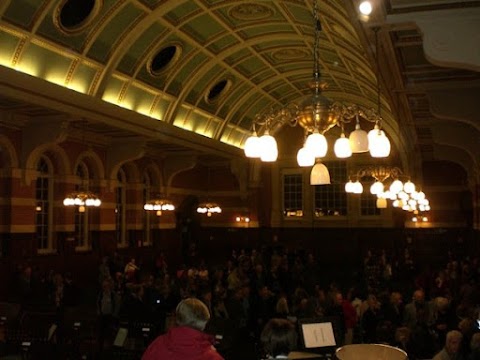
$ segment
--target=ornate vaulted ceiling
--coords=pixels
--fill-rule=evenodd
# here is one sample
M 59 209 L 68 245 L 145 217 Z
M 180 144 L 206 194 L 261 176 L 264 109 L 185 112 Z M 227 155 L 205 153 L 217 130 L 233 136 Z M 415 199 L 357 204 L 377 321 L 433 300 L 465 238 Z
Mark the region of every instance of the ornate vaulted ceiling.
M 0 4 L 0 85 L 2 96 L 0 109 L 9 114 L 20 114 L 22 118 L 39 117 L 47 121 L 68 113 L 69 127 L 75 129 L 86 121 L 98 136 L 97 141 L 106 143 L 125 139 L 145 141 L 151 151 L 198 151 L 227 157 L 241 155 L 241 148 L 250 131 L 255 115 L 263 110 L 301 100 L 308 92 L 307 84 L 312 79 L 314 30 L 312 16 L 313 0 L 260 1 L 190 0 L 4 0 Z M 396 148 L 407 159 L 419 153 L 426 159 L 444 159 L 460 163 L 472 177 L 478 169 L 480 119 L 464 105 L 478 100 L 479 74 L 478 45 L 472 61 L 436 61 L 425 48 L 429 26 L 421 24 L 439 12 L 478 15 L 479 1 L 380 1 L 371 19 L 362 22 L 356 11 L 357 0 L 319 0 L 319 15 L 323 28 L 320 41 L 320 61 L 322 78 L 329 86 L 325 93 L 331 99 L 356 103 L 369 108 L 376 107 L 377 95 L 376 59 L 372 26 L 379 26 L 382 102 L 384 125 Z M 4 120 L 10 126 L 20 126 L 15 116 Z M 462 97 L 461 104 L 451 101 L 453 97 Z M 480 22 L 473 21 L 469 26 L 478 27 Z

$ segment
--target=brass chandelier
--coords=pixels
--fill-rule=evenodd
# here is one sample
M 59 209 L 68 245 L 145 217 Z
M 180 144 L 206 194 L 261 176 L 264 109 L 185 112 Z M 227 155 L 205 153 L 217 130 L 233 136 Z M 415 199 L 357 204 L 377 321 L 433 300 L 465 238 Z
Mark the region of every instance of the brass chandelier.
M 392 206 L 416 214 L 430 211 L 431 207 L 429 201 L 423 191 L 418 191 L 416 185 L 412 182 L 408 176 L 404 174 L 400 168 L 391 166 L 369 166 L 364 168 L 359 169 L 354 175 L 350 176 L 350 180 L 345 184 L 345 192 L 353 194 L 359 194 L 363 193 L 363 187 L 361 180 L 369 177 L 375 179 L 374 183 L 370 187 L 370 193 L 377 196 L 376 208 L 387 208 L 387 200 L 392 200 Z
M 85 191 L 79 190 L 70 193 L 66 196 L 63 202 L 64 206 L 78 206 L 78 211 L 84 213 L 87 207 L 98 207 L 101 205 L 101 201 L 98 196 L 94 193 L 90 191 Z
M 299 166 L 313 166 L 310 181 L 312 185 L 331 184 L 328 170 L 320 159 L 326 156 L 328 149 L 327 141 L 324 134 L 336 126 L 340 127 L 341 135 L 334 143 L 334 152 L 337 158 L 348 158 L 354 153 L 370 152 L 371 157 L 380 158 L 389 157 L 391 147 L 390 142 L 381 128 L 380 101 L 378 107 L 378 111 L 361 107 L 355 104 L 349 104 L 333 101 L 321 94 L 328 85 L 321 81 L 319 61 L 319 44 L 321 25 L 318 15 L 318 7 L 317 0 L 314 1 L 313 13 L 315 32 L 313 55 L 313 78 L 310 84 L 312 94 L 299 103 L 290 103 L 279 109 L 272 109 L 255 117 L 253 124 L 253 134 L 246 140 L 244 150 L 246 156 L 250 158 L 259 158 L 264 162 L 273 162 L 277 160 L 278 154 L 277 143 L 271 132 L 279 127 L 287 124 L 292 127 L 299 125 L 304 129 L 305 137 L 304 146 L 297 152 L 297 161 Z M 360 127 L 360 119 L 373 123 L 374 127 L 368 134 Z M 351 123 L 355 120 L 355 129 L 347 138 L 344 130 L 345 124 Z M 380 99 L 379 83 L 377 78 L 378 98 Z M 257 131 L 263 130 L 262 136 L 258 136 Z

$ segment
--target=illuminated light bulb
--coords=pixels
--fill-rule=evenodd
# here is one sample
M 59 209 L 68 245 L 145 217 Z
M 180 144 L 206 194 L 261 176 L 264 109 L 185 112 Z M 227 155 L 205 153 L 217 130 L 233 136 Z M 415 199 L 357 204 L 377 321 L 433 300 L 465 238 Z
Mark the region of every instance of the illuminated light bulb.
M 362 15 L 366 15 L 366 16 L 370 15 L 373 10 L 373 9 L 372 5 L 370 1 L 363 1 L 359 6 L 359 10 Z

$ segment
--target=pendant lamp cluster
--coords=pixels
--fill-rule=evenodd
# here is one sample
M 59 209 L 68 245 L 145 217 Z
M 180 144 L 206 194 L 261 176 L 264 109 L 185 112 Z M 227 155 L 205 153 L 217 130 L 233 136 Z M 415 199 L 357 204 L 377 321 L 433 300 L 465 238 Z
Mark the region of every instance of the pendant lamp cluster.
M 77 206 L 79 212 L 85 212 L 86 207 L 98 207 L 101 205 L 101 201 L 98 196 L 94 193 L 90 191 L 83 191 L 79 190 L 68 194 L 65 198 L 63 202 L 64 206 Z
M 370 166 L 365 168 L 360 169 L 355 175 L 351 176 L 349 181 L 345 186 L 345 192 L 353 194 L 359 194 L 363 193 L 363 184 L 359 181 L 366 177 L 374 178 L 375 182 L 370 187 L 370 193 L 377 196 L 377 208 L 387 208 L 387 200 L 392 200 L 392 206 L 407 211 L 415 213 L 421 213 L 430 211 L 430 203 L 423 191 L 418 191 L 416 186 L 398 167 L 380 166 Z M 401 178 L 407 178 L 406 182 L 402 182 Z
M 298 165 L 304 167 L 313 166 L 311 177 L 311 185 L 330 184 L 330 179 L 326 166 L 319 160 L 326 156 L 329 147 L 325 134 L 336 125 L 342 130 L 340 136 L 335 142 L 333 148 L 336 157 L 342 159 L 350 158 L 352 154 L 369 152 L 373 158 L 384 158 L 389 156 L 391 147 L 390 142 L 381 126 L 382 120 L 380 113 L 380 89 L 377 75 L 378 99 L 378 110 L 363 108 L 355 104 L 347 104 L 333 101 L 322 95 L 322 91 L 328 86 L 320 78 L 319 53 L 319 44 L 321 25 L 318 15 L 318 5 L 316 0 L 314 4 L 313 15 L 315 26 L 315 34 L 313 54 L 314 58 L 313 80 L 310 84 L 311 95 L 299 103 L 290 103 L 278 110 L 273 109 L 256 117 L 253 124 L 253 134 L 247 138 L 244 149 L 246 157 L 259 159 L 264 162 L 276 162 L 278 155 L 278 149 L 276 140 L 271 133 L 274 129 L 287 124 L 293 127 L 299 125 L 304 129 L 305 139 L 303 147 L 298 150 L 297 157 Z M 361 128 L 361 119 L 374 124 L 373 129 L 367 132 Z M 347 136 L 344 125 L 355 122 L 355 129 Z M 264 130 L 261 137 L 256 131 L 260 129 Z
M 164 211 L 171 211 L 175 210 L 175 206 L 174 205 L 169 199 L 161 197 L 153 199 L 147 201 L 144 205 L 144 210 L 149 211 L 155 211 L 157 216 L 161 216 L 162 215 Z

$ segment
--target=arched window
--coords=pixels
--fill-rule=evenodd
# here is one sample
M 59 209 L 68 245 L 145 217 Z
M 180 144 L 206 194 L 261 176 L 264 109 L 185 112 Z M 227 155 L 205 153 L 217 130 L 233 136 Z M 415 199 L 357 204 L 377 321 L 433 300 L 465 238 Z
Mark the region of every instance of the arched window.
M 116 204 L 115 213 L 116 233 L 116 237 L 117 247 L 125 247 L 128 245 L 126 233 L 126 176 L 124 170 L 120 169 L 117 175 L 118 184 L 116 190 Z
M 53 212 L 52 203 L 53 189 L 52 168 L 53 168 L 48 158 L 42 156 L 37 163 L 37 172 L 38 172 L 35 186 L 36 212 L 35 222 L 37 242 L 37 252 L 50 252 L 54 251 L 52 237 L 52 221 L 51 221 Z
M 144 211 L 143 214 L 143 246 L 152 246 L 151 225 L 151 215 L 152 211 Z M 145 172 L 143 179 L 143 204 L 150 200 L 151 195 L 151 182 L 149 174 Z
M 87 250 L 91 248 L 91 244 L 89 240 L 89 207 L 85 205 L 80 212 L 80 210 L 75 212 L 75 234 L 76 250 Z M 80 162 L 77 167 L 75 173 L 77 178 L 75 188 L 76 191 L 85 191 L 89 190 L 89 177 L 90 179 L 88 168 L 84 162 Z

